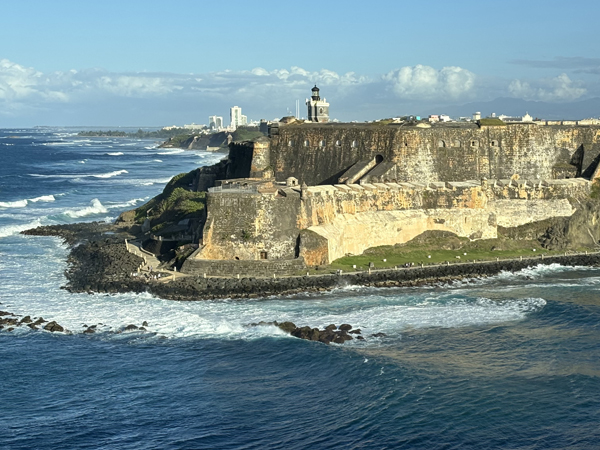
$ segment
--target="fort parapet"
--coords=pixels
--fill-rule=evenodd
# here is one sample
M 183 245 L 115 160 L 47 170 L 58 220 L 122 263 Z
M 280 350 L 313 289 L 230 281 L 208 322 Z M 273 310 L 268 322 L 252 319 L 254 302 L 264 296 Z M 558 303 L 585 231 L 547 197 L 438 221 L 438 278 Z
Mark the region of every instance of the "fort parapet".
M 257 143 L 236 143 L 231 146 L 228 179 L 272 174 L 278 182 L 293 176 L 306 185 L 337 184 L 344 173 L 361 161 L 375 160 L 381 167 L 373 181 L 420 182 L 479 180 L 483 178 L 494 179 L 506 179 L 518 174 L 523 178 L 532 180 L 581 177 L 590 178 L 597 165 L 600 152 L 600 126 L 539 126 L 535 124 L 518 123 L 501 126 L 481 126 L 461 123 L 439 124 L 424 129 L 412 125 L 346 124 L 292 124 L 278 126 L 276 135 Z

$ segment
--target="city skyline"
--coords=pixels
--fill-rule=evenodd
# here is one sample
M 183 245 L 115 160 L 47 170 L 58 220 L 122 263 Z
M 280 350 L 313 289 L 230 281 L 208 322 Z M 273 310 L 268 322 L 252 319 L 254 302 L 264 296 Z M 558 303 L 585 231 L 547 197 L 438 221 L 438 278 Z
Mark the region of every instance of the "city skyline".
M 163 25 L 166 5 L 157 1 L 106 2 L 99 4 L 60 0 L 51 4 L 35 0 L 26 2 L 6 1 L 3 5 L 4 16 L 10 18 L 0 32 L 0 126 L 67 125 L 165 125 L 173 123 L 205 122 L 208 116 L 242 104 L 249 118 L 272 120 L 294 110 L 297 99 L 303 103 L 315 83 L 331 103 L 330 119 L 363 121 L 408 114 L 470 114 L 474 111 L 542 115 L 582 118 L 600 109 L 600 55 L 595 47 L 594 18 L 600 7 L 595 1 L 581 1 L 575 8 L 556 1 L 522 3 L 510 0 L 498 5 L 467 1 L 452 5 L 436 1 L 423 5 L 385 1 L 371 7 L 359 1 L 291 4 L 268 2 L 260 8 L 234 0 L 226 11 L 213 4 L 178 1 L 169 4 L 169 11 L 204 18 L 203 27 Z M 238 40 L 249 21 L 261 24 L 241 46 Z M 230 35 L 220 32 L 223 14 L 230 28 L 240 30 Z M 285 45 L 271 46 L 278 40 Z

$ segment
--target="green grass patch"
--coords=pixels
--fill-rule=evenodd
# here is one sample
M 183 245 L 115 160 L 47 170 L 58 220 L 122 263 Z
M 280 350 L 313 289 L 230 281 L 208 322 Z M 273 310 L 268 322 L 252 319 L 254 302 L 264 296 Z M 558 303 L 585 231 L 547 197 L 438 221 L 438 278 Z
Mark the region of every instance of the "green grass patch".
M 376 269 L 391 268 L 408 264 L 420 265 L 437 264 L 448 262 L 453 263 L 479 261 L 493 261 L 497 259 L 513 259 L 523 257 L 540 257 L 540 255 L 556 255 L 565 252 L 557 250 L 553 251 L 541 247 L 539 241 L 529 240 L 512 240 L 504 238 L 490 239 L 471 241 L 467 238 L 461 238 L 451 233 L 445 232 L 427 232 L 405 244 L 390 246 L 374 247 L 366 250 L 363 254 L 343 257 L 334 261 L 326 270 L 334 271 L 340 269 L 345 271 L 362 270 L 367 270 L 371 261 Z M 315 273 L 323 273 L 323 269 Z M 352 268 L 356 264 L 356 269 Z
M 483 118 L 485 119 L 480 119 L 478 122 L 479 126 L 506 126 L 505 122 L 498 118 Z

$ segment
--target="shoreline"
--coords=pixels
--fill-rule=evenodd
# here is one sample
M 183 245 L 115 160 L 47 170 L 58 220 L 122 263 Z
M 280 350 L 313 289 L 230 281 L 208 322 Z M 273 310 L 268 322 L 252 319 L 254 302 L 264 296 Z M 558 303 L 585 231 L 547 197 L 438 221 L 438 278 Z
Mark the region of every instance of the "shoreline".
M 411 287 L 449 283 L 458 280 L 489 277 L 504 272 L 516 272 L 525 268 L 540 265 L 560 264 L 564 266 L 600 267 L 600 252 L 577 253 L 491 261 L 465 262 L 394 268 L 336 274 L 319 274 L 270 278 L 246 277 L 215 277 L 185 276 L 170 280 L 146 280 L 132 276 L 144 260 L 129 252 L 125 244 L 128 233 L 113 225 L 102 223 L 85 223 L 35 228 L 24 231 L 24 235 L 40 235 L 60 237 L 70 246 L 67 269 L 65 273 L 68 283 L 63 288 L 70 292 L 107 293 L 147 292 L 164 299 L 182 301 L 257 298 L 279 295 L 286 296 L 304 293 L 327 292 L 337 288 L 353 285 L 367 287 Z

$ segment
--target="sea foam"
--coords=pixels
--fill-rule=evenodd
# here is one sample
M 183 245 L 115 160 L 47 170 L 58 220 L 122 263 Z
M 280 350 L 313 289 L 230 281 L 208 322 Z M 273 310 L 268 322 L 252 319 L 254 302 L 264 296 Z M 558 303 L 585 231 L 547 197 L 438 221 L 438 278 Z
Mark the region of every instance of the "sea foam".
M 64 215 L 65 215 L 71 218 L 79 218 L 99 214 L 103 214 L 108 212 L 108 209 L 101 203 L 99 199 L 95 198 L 90 202 L 90 206 L 82 208 L 64 211 Z

